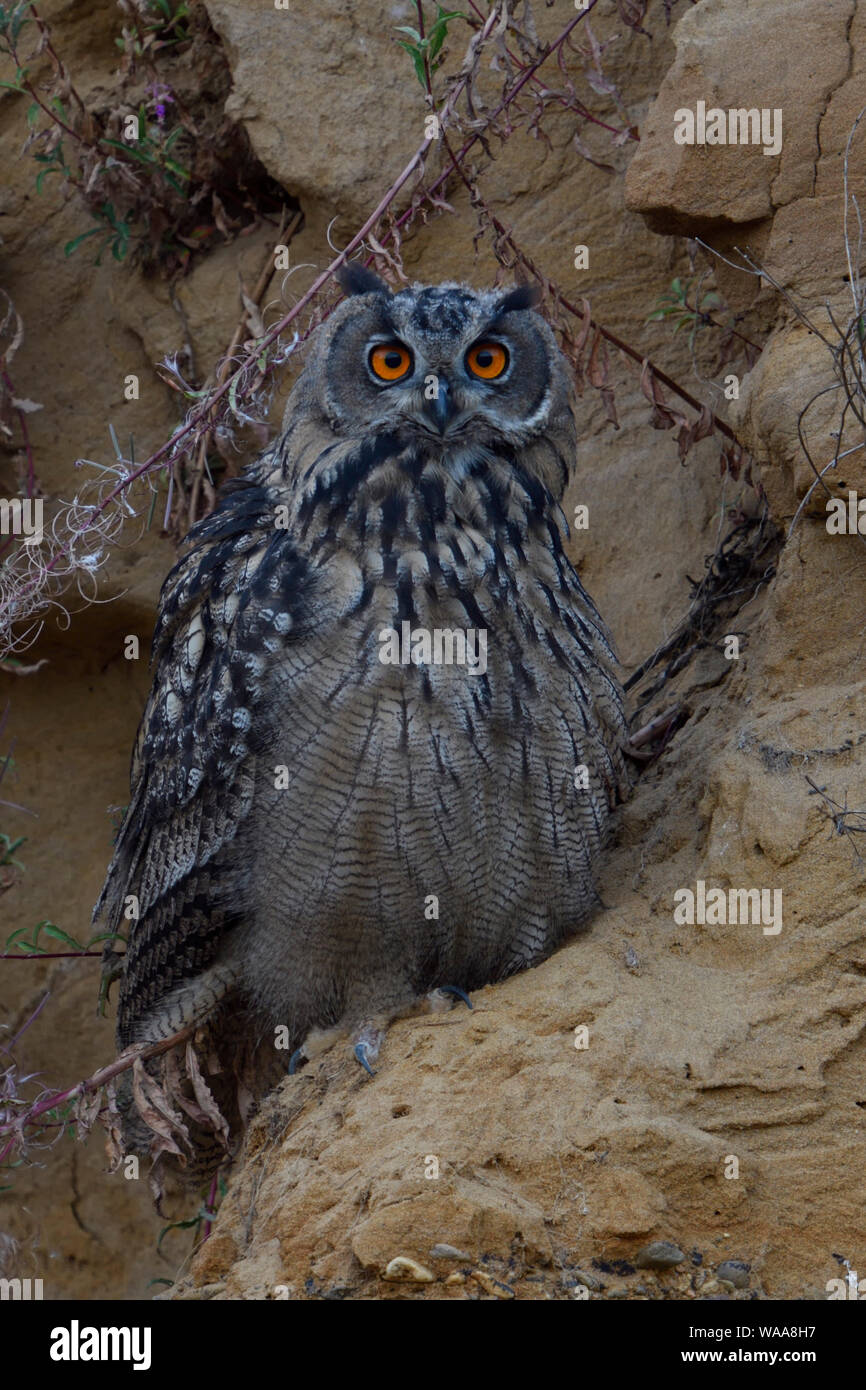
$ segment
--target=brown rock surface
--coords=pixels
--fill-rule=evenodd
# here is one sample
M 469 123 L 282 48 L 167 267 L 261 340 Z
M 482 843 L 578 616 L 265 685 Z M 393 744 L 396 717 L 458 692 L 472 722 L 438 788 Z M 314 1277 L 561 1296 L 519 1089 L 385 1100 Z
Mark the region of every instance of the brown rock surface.
M 751 1265 L 751 1288 L 771 1297 L 821 1297 L 842 1256 L 864 1267 L 864 868 L 804 776 L 850 807 L 866 807 L 862 540 L 827 536 L 818 497 L 777 562 L 778 574 L 736 617 L 742 657 L 687 668 L 669 697 L 685 700 L 691 717 L 639 782 L 602 875 L 603 910 L 586 934 L 535 970 L 477 993 L 473 1009 L 394 1025 L 371 1083 L 337 1047 L 281 1085 L 255 1120 L 212 1234 L 188 1268 L 184 1233 L 169 1235 L 160 1258 L 145 1184 L 105 1175 L 100 1141 L 64 1142 L 15 1175 L 16 1210 L 0 1215 L 50 1296 L 150 1296 L 149 1279 L 179 1275 L 181 1297 L 543 1298 L 589 1288 L 593 1296 L 700 1297 L 703 1275 L 728 1258 Z M 506 144 L 483 187 L 533 259 L 575 299 L 589 294 L 595 315 L 714 403 L 722 396 L 693 382 L 686 339 L 644 322 L 657 297 L 687 264 L 682 244 L 646 228 L 707 233 L 725 254 L 746 238 L 779 281 L 815 309 L 826 295 L 845 313 L 840 211 L 841 152 L 856 114 L 866 35 L 856 0 L 807 6 L 706 0 L 684 11 L 671 43 L 657 14 L 652 48 L 638 34 L 621 38 L 606 61 L 641 129 L 640 153 L 599 145 L 615 174 L 579 159 L 566 114 L 549 122 L 552 149 L 521 134 Z M 74 203 L 35 199 L 14 97 L 0 96 L 0 143 L 14 177 L 2 224 L 4 280 L 29 328 L 15 371 L 19 391 L 47 404 L 32 420 L 39 475 L 50 492 L 70 490 L 74 456 L 106 457 L 107 420 L 135 431 L 139 458 L 175 423 L 175 403 L 150 366 L 158 355 L 183 345 L 185 329 L 161 282 L 62 255 L 62 243 L 82 229 Z M 340 241 L 359 225 L 414 148 L 424 105 L 406 56 L 396 54 L 373 0 L 256 15 L 207 0 L 234 72 L 230 108 L 245 122 L 262 163 L 300 198 L 307 219 L 291 261 L 328 262 L 326 226 L 337 215 Z M 124 801 L 127 760 L 147 673 L 119 655 L 127 631 L 147 637 L 158 580 L 173 560 L 169 545 L 150 533 L 116 561 L 125 600 L 76 612 L 66 636 L 49 631 L 34 652 L 52 663 L 11 691 L 18 777 L 3 794 L 40 812 L 40 822 L 15 821 L 28 871 L 0 906 L 13 928 L 47 917 L 83 935 L 109 852 L 108 804 Z M 704 441 L 681 467 L 670 434 L 652 433 L 633 376 L 618 374 L 619 432 L 609 429 L 594 392 L 584 398 L 583 444 L 571 500 L 590 504 L 590 529 L 575 536 L 574 552 L 629 668 L 648 656 L 679 621 L 737 487 L 719 478 L 717 446 Z M 797 413 L 831 377 L 826 353 L 778 296 L 748 277 L 719 273 L 730 302 L 774 333 L 736 402 L 736 424 L 756 458 L 776 521 L 787 526 L 813 477 L 797 444 Z M 92 1020 L 96 978 L 90 962 L 3 966 L 3 1021 L 15 1031 L 50 987 L 26 1060 L 51 1082 L 77 1079 L 108 1058 L 110 1025 Z M 719 105 L 782 106 L 786 141 L 780 160 L 726 149 L 708 177 L 705 151 L 672 146 L 671 111 L 700 98 Z M 179 291 L 194 346 L 205 365 L 237 321 L 237 267 L 248 272 L 266 241 L 254 236 L 203 258 Z M 464 189 L 453 189 L 454 218 L 433 222 L 402 248 L 408 275 L 488 281 L 496 269 L 486 240 L 473 258 L 474 221 Z M 718 887 L 781 889 L 784 929 L 676 923 L 673 894 L 701 880 Z M 111 84 L 110 5 L 46 4 L 90 87 Z M 823 397 L 806 422 L 816 460 L 832 457 L 835 401 Z M 672 1271 L 630 1270 L 638 1251 L 657 1240 L 674 1241 L 688 1260 Z M 432 1270 L 434 1283 L 382 1279 L 395 1256 Z M 124 406 L 119 386 L 126 369 L 142 372 L 142 400 Z M 835 479 L 866 492 L 862 452 Z M 590 246 L 590 271 L 573 269 L 575 244 Z M 437 1244 L 467 1252 L 469 1262 L 430 1254 Z M 386 24 L 411 22 L 408 5 L 394 4 Z M 594 27 L 605 38 L 621 27 L 601 12 Z M 538 26 L 551 35 L 558 16 L 539 6 Z M 298 271 L 284 291 L 295 296 L 314 272 Z M 59 308 L 48 333 L 42 312 L 46 300 Z M 588 1026 L 588 1048 L 574 1046 L 578 1026 Z

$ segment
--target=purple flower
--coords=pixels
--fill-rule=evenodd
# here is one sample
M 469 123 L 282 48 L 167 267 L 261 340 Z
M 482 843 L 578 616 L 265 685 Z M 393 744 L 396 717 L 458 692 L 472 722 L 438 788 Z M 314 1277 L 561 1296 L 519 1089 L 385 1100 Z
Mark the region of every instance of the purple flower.
M 173 103 L 174 98 L 170 87 L 160 82 L 154 82 L 147 89 L 153 100 L 156 118 L 159 124 L 163 124 L 166 118 L 167 104 Z

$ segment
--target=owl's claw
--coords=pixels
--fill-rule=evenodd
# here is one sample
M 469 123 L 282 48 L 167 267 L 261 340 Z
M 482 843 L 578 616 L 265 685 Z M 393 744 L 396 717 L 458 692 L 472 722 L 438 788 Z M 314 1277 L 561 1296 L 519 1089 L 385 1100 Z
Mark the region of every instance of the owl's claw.
M 451 994 L 463 1001 L 470 1010 L 474 1008 L 469 996 L 462 988 L 452 985 L 444 985 L 439 988 L 441 993 Z
M 430 991 L 426 996 L 427 1006 L 432 1013 L 442 1013 L 452 1008 L 454 1001 L 447 996 L 453 996 L 465 1003 L 470 1010 L 474 1008 L 468 995 L 462 988 L 452 985 L 445 985 Z
M 303 1045 L 294 1051 L 289 1061 L 288 1068 L 288 1075 L 294 1075 L 300 1063 L 308 1060 Z
M 353 1054 L 356 1059 L 372 1078 L 376 1075 L 370 1063 L 375 1062 L 378 1057 L 383 1035 L 380 1030 L 372 1026 L 365 1026 L 359 1033 L 353 1047 Z
M 368 1058 L 368 1054 L 370 1050 L 369 1045 L 363 1042 L 360 1042 L 354 1045 L 353 1052 L 356 1060 L 361 1064 L 371 1077 L 375 1077 L 376 1074 L 370 1065 Z

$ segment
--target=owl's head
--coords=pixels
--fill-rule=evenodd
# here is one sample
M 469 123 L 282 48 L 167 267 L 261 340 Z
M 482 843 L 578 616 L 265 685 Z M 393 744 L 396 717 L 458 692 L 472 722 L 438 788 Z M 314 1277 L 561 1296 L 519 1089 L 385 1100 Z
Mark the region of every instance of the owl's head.
M 421 440 L 432 455 L 441 457 L 467 446 L 522 448 L 540 436 L 552 436 L 559 443 L 573 435 L 570 376 L 548 325 L 533 309 L 537 295 L 531 288 L 479 291 L 454 283 L 431 286 L 414 285 L 395 293 L 371 271 L 350 263 L 339 276 L 347 295 L 318 336 L 304 375 L 305 405 L 317 407 L 335 437 L 358 440 L 387 432 Z

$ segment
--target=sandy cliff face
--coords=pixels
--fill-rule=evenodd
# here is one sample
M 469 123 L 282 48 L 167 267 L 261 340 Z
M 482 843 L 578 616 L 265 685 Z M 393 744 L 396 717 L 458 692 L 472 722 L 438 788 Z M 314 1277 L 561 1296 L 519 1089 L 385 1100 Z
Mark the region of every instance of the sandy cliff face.
M 605 905 L 588 932 L 537 969 L 476 994 L 473 1009 L 393 1025 L 372 1083 L 337 1048 L 280 1086 L 254 1123 L 213 1232 L 176 1289 L 184 1297 L 388 1297 L 567 1297 L 578 1287 L 606 1296 L 706 1296 L 723 1261 L 745 1261 L 751 1271 L 722 1271 L 770 1297 L 824 1297 L 826 1281 L 863 1262 L 866 958 L 859 837 L 838 834 L 808 776 L 838 803 L 866 809 L 863 624 L 866 553 L 858 536 L 829 536 L 819 488 L 777 560 L 777 572 L 738 612 L 739 660 L 703 652 L 647 710 L 680 700 L 689 716 L 625 807 L 600 886 Z M 866 23 L 853 0 L 750 6 L 743 0 L 700 0 L 667 35 L 657 14 L 653 41 L 623 35 L 608 62 L 641 132 L 639 149 L 603 150 L 612 173 L 578 158 L 569 115 L 550 121 L 551 148 L 517 134 L 486 176 L 487 196 L 530 254 L 574 298 L 589 294 L 595 315 L 729 415 L 755 459 L 775 522 L 785 532 L 813 479 L 797 439 L 798 413 L 833 378 L 828 350 L 769 282 L 719 265 L 718 282 L 749 334 L 771 336 L 754 370 L 699 364 L 716 389 L 695 383 L 685 341 L 643 321 L 685 260 L 681 235 L 699 235 L 733 261 L 740 245 L 825 329 L 824 304 L 851 313 L 842 227 L 842 154 L 862 97 Z M 45 490 L 68 491 L 71 459 L 105 454 L 107 419 L 135 431 L 139 457 L 174 424 L 173 403 L 149 365 L 189 335 L 205 363 L 230 339 L 238 313 L 236 267 L 251 275 L 268 243 L 266 231 L 204 257 L 180 289 L 185 328 L 160 281 L 63 259 L 58 247 L 79 230 L 73 205 L 36 204 L 24 164 L 16 168 L 3 222 L 5 282 L 30 328 L 18 388 L 47 406 L 32 420 Z M 420 138 L 425 106 L 407 60 L 402 68 L 373 0 L 323 0 L 305 15 L 207 2 L 233 71 L 229 106 L 267 170 L 300 200 L 306 220 L 291 260 L 327 263 L 327 224 L 340 245 L 367 215 Z M 125 800 L 126 762 L 147 675 L 119 655 L 125 632 L 148 634 L 158 582 L 173 560 L 168 544 L 150 536 L 119 557 L 111 580 L 127 597 L 77 614 L 67 635 L 47 633 L 37 654 L 51 657 L 14 708 L 19 774 L 13 797 L 41 812 L 14 900 L 15 924 L 45 917 L 82 930 L 110 852 L 106 805 Z M 635 379 L 622 372 L 615 433 L 592 392 L 583 399 L 582 446 L 570 501 L 590 504 L 590 529 L 575 536 L 574 555 L 630 669 L 647 658 L 681 619 L 726 510 L 746 496 L 731 478 L 719 479 L 717 444 L 703 441 L 681 466 L 670 434 L 650 431 Z M 158 1261 L 145 1186 L 105 1176 L 99 1139 L 58 1150 L 16 1180 L 30 1210 L 9 1223 L 58 1293 L 145 1295 L 149 1278 L 174 1274 L 184 1254 L 180 1235 Z M 8 1023 L 20 1021 L 49 986 L 52 1006 L 34 1027 L 31 1063 L 58 1081 L 87 1073 L 111 1051 L 110 1025 L 91 1022 L 94 976 L 84 963 L 12 967 L 27 985 L 4 985 Z M 496 266 L 485 241 L 474 259 L 469 199 L 459 186 L 449 196 L 456 212 L 404 244 L 406 272 L 421 279 L 491 279 Z M 782 152 L 674 145 L 674 113 L 696 105 L 782 109 Z M 675 920 L 675 893 L 706 886 L 781 892 L 782 928 Z M 54 5 L 52 14 L 94 87 L 111 82 L 110 5 Z M 803 427 L 819 467 L 831 459 L 841 411 L 838 391 L 820 398 Z M 866 492 L 866 450 L 827 474 L 833 493 Z M 20 117 L 0 101 L 0 139 L 12 160 L 20 143 Z M 36 330 L 46 296 L 65 310 L 54 334 Z M 142 371 L 142 401 L 121 404 L 124 371 Z M 742 375 L 741 399 L 727 405 L 717 388 L 731 369 Z M 557 5 L 536 16 L 547 37 L 563 22 Z M 849 165 L 864 202 L 862 136 Z M 601 5 L 596 31 L 607 37 L 622 29 Z M 574 244 L 590 246 L 590 271 L 574 270 Z M 396 3 L 387 24 L 411 22 L 410 6 Z M 662 1240 L 676 1244 L 677 1251 L 637 1256 Z M 291 294 L 313 276 L 299 270 Z

